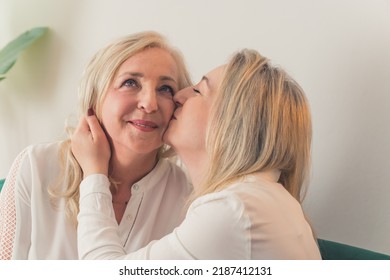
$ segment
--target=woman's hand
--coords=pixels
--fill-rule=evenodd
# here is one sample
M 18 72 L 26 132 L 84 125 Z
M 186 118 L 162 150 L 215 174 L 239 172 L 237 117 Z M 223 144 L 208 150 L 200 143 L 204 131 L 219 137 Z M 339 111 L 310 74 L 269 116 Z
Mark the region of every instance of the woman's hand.
M 71 138 L 71 146 L 72 152 L 82 169 L 84 174 L 84 178 L 92 174 L 101 174 L 108 175 L 108 169 L 111 152 L 109 143 L 105 134 L 96 116 L 92 113 L 90 108 L 88 116 L 82 117 L 74 133 Z

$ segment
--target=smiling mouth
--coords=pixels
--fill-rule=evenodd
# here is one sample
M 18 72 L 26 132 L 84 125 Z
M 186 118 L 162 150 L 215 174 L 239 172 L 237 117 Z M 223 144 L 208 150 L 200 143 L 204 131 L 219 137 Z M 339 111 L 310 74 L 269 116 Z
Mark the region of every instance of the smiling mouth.
M 158 125 L 156 123 L 148 121 L 138 120 L 134 120 L 132 121 L 131 121 L 126 122 L 130 124 L 134 127 L 142 131 L 147 132 L 153 131 L 158 128 Z
M 157 128 L 157 126 L 155 125 L 150 125 L 138 123 L 132 122 L 128 122 L 130 123 L 134 125 L 135 125 L 148 128 Z

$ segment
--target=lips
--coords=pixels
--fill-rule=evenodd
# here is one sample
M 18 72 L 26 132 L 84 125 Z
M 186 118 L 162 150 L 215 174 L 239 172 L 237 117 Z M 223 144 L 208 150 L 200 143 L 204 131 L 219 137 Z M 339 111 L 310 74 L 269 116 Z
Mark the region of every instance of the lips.
M 149 132 L 153 131 L 158 128 L 158 125 L 155 123 L 150 121 L 142 120 L 132 120 L 127 122 L 132 125 L 134 127 L 140 130 L 145 132 Z

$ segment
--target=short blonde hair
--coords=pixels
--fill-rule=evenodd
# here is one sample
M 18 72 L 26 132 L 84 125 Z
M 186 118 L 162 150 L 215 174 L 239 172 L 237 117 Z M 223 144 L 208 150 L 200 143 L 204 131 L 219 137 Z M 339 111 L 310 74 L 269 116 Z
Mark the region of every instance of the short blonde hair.
M 178 88 L 181 89 L 192 84 L 189 73 L 186 68 L 182 54 L 175 48 L 171 46 L 163 36 L 156 32 L 149 31 L 134 34 L 121 38 L 110 44 L 96 53 L 92 58 L 86 68 L 79 89 L 80 106 L 79 109 L 79 117 L 85 116 L 90 107 L 94 110 L 99 120 L 101 119 L 101 106 L 107 92 L 108 87 L 112 81 L 118 69 L 127 59 L 148 48 L 160 48 L 170 53 L 177 65 L 179 74 L 178 83 Z M 50 191 L 52 198 L 57 198 L 61 197 L 65 198 L 67 216 L 71 219 L 72 223 L 77 224 L 77 215 L 79 211 L 79 186 L 82 180 L 82 171 L 77 161 L 71 151 L 70 138 L 61 143 L 60 156 L 59 154 L 62 169 L 58 183 Z M 59 190 L 64 183 L 68 186 L 63 192 Z M 160 149 L 159 155 L 168 148 L 163 145 Z M 67 128 L 68 134 L 72 134 L 74 128 Z
M 279 181 L 300 203 L 303 198 L 302 188 L 309 173 L 310 165 L 311 141 L 312 133 L 310 112 L 308 102 L 302 89 L 283 69 L 272 65 L 267 58 L 262 56 L 257 51 L 245 49 L 234 55 L 225 69 L 225 73 L 213 106 L 207 134 L 207 148 L 210 158 L 210 164 L 208 173 L 196 197 L 208 193 L 220 190 L 230 183 L 254 172 L 276 169 L 282 171 Z

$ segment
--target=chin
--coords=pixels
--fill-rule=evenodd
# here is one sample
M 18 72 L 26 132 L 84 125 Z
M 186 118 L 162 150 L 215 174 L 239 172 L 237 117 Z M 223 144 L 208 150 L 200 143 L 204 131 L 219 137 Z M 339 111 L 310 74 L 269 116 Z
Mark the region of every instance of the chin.
M 172 146 L 172 140 L 171 142 L 172 137 L 172 133 L 168 131 L 170 130 L 168 129 L 164 134 L 162 139 L 163 141 L 163 143 L 167 144 L 171 146 Z
M 170 141 L 168 141 L 170 140 L 164 137 L 163 140 L 164 144 L 168 145 L 172 147 L 174 147 L 174 144 Z

